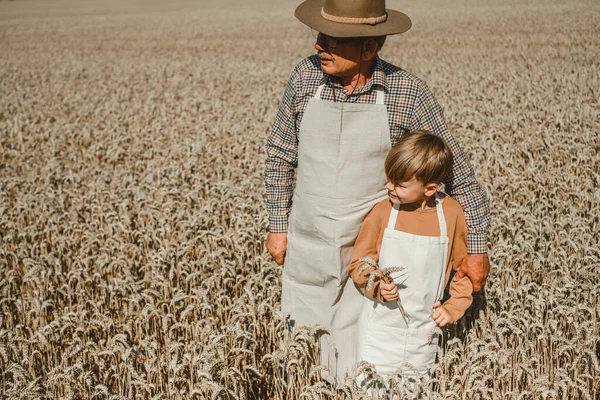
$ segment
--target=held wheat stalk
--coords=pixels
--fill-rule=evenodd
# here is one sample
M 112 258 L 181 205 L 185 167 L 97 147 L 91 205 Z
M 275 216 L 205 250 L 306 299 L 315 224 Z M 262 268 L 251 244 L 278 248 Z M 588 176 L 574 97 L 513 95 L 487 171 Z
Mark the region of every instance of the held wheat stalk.
M 392 280 L 391 274 L 403 271 L 405 267 L 397 266 L 386 267 L 381 269 L 378 265 L 372 258 L 368 257 L 363 257 L 358 260 L 364 263 L 359 270 L 359 275 L 362 275 L 364 271 L 371 267 L 376 269 L 370 273 L 369 272 L 368 281 L 366 287 L 367 290 L 371 290 L 372 286 L 376 279 L 381 279 L 381 276 L 385 276 Z M 408 325 L 408 320 L 409 316 L 403 306 L 401 300 L 400 296 L 399 294 L 396 301 L 399 309 L 406 324 Z

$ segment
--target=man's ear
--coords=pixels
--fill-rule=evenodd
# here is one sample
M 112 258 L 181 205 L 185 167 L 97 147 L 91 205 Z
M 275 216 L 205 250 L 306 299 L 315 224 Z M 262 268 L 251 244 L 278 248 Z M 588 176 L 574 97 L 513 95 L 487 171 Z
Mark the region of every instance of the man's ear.
M 435 183 L 429 183 L 425 185 L 426 192 L 425 190 L 425 195 L 429 197 L 429 196 L 433 196 L 437 191 L 439 186 L 439 184 Z
M 378 43 L 375 39 L 371 38 L 367 38 L 363 43 L 362 56 L 363 61 L 368 61 L 372 59 L 376 56 L 378 48 Z

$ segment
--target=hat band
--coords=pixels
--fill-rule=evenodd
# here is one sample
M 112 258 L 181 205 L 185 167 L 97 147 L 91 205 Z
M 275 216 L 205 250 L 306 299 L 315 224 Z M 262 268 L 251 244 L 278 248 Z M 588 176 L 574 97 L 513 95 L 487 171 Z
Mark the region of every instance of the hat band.
M 325 12 L 323 8 L 321 10 L 321 16 L 325 19 L 329 21 L 338 23 L 355 24 L 367 24 L 374 25 L 383 22 L 387 21 L 387 13 L 381 16 L 377 17 L 358 18 L 350 17 L 342 17 L 331 15 Z

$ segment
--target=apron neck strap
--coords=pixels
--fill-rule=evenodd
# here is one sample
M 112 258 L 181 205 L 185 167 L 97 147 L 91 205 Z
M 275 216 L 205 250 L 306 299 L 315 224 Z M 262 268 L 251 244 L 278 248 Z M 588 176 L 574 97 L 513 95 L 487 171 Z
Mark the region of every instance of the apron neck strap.
M 324 83 L 320 85 L 317 90 L 314 97 L 316 99 L 320 99 L 321 93 L 325 85 Z
M 376 104 L 380 105 L 384 105 L 385 97 L 385 93 L 383 89 L 379 87 L 376 89 L 376 93 L 377 97 L 376 100 Z M 322 83 L 318 88 L 315 94 L 314 98 L 320 100 L 322 91 L 326 83 Z
M 376 104 L 380 105 L 384 105 L 384 91 L 382 88 L 378 88 L 376 89 L 377 95 Z
M 440 227 L 440 236 L 444 237 L 447 236 L 447 228 L 445 219 L 442 206 L 442 202 L 439 196 L 438 192 L 436 192 L 435 195 L 436 206 L 438 219 Z
M 440 229 L 440 237 L 447 237 L 447 227 L 443 211 L 441 198 L 440 200 L 439 196 L 437 191 L 435 194 L 436 208 Z M 396 222 L 399 208 L 400 208 L 400 204 L 392 204 L 392 209 L 389 216 L 387 228 L 393 230 L 395 229 Z
M 400 209 L 400 204 L 392 204 L 392 209 L 389 217 L 388 224 L 388 229 L 394 230 L 397 218 L 399 207 Z

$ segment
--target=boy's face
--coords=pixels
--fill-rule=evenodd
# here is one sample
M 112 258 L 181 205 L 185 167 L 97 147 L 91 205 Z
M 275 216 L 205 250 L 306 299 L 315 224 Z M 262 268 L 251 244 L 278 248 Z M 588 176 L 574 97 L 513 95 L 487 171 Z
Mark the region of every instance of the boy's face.
M 423 184 L 413 177 L 410 181 L 394 184 L 388 179 L 385 187 L 388 189 L 388 196 L 393 204 L 410 204 L 419 207 L 423 206 L 429 197 L 433 195 L 437 191 L 438 185 L 434 183 Z

